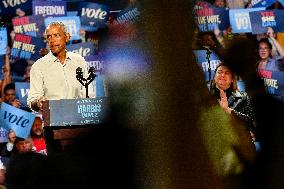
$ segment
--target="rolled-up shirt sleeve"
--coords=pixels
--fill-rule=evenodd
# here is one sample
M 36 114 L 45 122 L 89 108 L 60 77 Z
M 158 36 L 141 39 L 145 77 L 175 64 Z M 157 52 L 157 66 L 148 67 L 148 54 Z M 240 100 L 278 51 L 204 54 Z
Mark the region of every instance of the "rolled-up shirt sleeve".
M 31 102 L 32 102 L 38 99 L 42 96 L 44 96 L 44 83 L 43 76 L 41 72 L 36 66 L 37 65 L 33 65 L 31 68 L 30 75 L 30 89 L 28 93 L 27 103 L 30 108 L 31 108 Z

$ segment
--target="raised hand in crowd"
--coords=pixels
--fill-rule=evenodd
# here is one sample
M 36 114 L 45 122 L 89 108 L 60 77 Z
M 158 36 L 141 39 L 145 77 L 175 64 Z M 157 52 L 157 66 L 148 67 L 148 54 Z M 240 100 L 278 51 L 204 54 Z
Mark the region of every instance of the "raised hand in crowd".
M 41 110 L 42 112 L 43 108 L 43 102 L 46 101 L 46 97 L 43 96 L 38 99 L 38 100 L 31 103 L 31 106 L 33 110 L 37 111 Z
M 4 79 L 4 80 L 6 83 L 7 84 L 12 82 L 11 70 L 10 63 L 10 54 L 11 50 L 9 46 L 6 47 L 6 52 L 5 57 L 4 64 L 2 68 Z
M 41 48 L 39 51 L 39 52 L 42 57 L 48 54 L 49 50 L 48 52 L 48 49 L 44 48 Z
M 230 108 L 228 104 L 228 100 L 225 92 L 223 91 L 225 90 L 220 90 L 220 101 L 218 98 L 218 103 L 219 101 L 220 106 L 226 113 L 231 114 L 232 109 Z
M 214 28 L 214 33 L 218 41 L 223 48 L 225 48 L 224 37 L 223 38 L 222 33 L 218 27 Z
M 19 100 L 17 99 L 16 98 L 16 94 L 15 85 L 14 83 L 10 83 L 6 85 L 5 86 L 3 90 L 3 92 L 2 101 L 15 107 L 20 108 L 21 104 Z
M 271 42 L 272 46 L 275 47 L 275 51 L 272 51 L 272 55 L 280 56 L 280 58 L 283 58 L 284 56 L 284 50 L 283 48 L 276 39 L 276 34 L 272 28 L 270 27 L 268 27 L 267 30 L 266 36 L 268 37 L 270 42 Z
M 9 103 L 11 104 L 11 105 L 15 107 L 20 108 L 21 107 L 21 103 L 20 100 L 16 99 L 15 99 Z
M 8 134 L 8 137 L 9 143 L 14 144 L 16 139 L 16 135 L 14 131 L 11 129 Z

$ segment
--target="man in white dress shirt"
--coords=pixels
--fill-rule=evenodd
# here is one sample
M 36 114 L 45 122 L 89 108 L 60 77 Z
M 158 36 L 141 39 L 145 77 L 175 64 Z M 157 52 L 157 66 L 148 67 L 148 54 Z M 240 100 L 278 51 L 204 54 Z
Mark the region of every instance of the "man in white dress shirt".
M 51 22 L 47 27 L 44 34 L 48 45 L 50 49 L 49 53 L 35 62 L 32 67 L 30 73 L 30 90 L 28 94 L 28 99 L 27 99 L 29 107 L 35 111 L 42 110 L 42 104 L 44 100 L 72 99 L 77 98 L 85 98 L 85 89 L 76 78 L 76 70 L 78 67 L 82 68 L 83 73 L 86 79 L 87 77 L 87 64 L 82 56 L 79 55 L 72 52 L 67 52 L 66 48 L 66 44 L 70 39 L 70 35 L 67 30 L 64 24 L 60 22 Z M 95 97 L 95 92 L 89 86 L 89 97 Z

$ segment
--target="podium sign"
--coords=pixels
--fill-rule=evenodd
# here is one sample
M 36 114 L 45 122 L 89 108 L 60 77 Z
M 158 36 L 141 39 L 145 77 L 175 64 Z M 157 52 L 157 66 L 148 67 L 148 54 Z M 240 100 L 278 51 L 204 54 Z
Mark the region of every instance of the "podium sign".
M 108 102 L 106 97 L 98 97 L 96 98 L 91 98 L 73 99 L 51 100 L 45 101 L 43 105 L 43 110 L 44 126 L 68 126 L 74 125 L 97 124 L 101 124 L 105 122 L 107 116 L 108 110 Z

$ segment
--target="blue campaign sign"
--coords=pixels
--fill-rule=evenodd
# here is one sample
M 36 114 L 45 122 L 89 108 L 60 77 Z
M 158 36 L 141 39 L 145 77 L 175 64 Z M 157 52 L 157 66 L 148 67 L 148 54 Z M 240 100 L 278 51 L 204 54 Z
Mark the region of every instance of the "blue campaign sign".
M 95 87 L 96 91 L 96 97 L 105 97 L 107 93 L 106 91 L 105 80 L 104 67 L 105 61 L 104 61 L 102 56 L 98 55 L 93 55 L 95 56 L 89 56 L 85 57 L 85 59 L 87 63 L 89 68 L 92 67 L 94 67 L 95 68 L 97 77 L 95 79 L 91 84 Z
M 20 100 L 22 108 L 23 107 L 27 107 L 27 98 L 28 92 L 30 88 L 30 83 L 28 82 L 15 82 L 16 96 L 16 98 Z
M 6 53 L 6 49 L 8 42 L 7 34 L 7 30 L 6 27 L 1 27 L 0 30 L 0 55 L 5 55 Z
M 284 96 L 284 72 L 280 71 L 275 71 L 260 69 L 262 70 L 258 70 L 258 73 L 260 77 L 264 80 L 264 84 L 266 88 L 268 93 L 274 96 Z
M 229 12 L 229 17 L 233 33 L 248 33 L 252 32 L 251 22 L 249 13 L 251 12 L 263 10 L 266 8 L 251 8 L 249 9 L 230 9 Z
M 19 17 L 12 19 L 12 22 L 15 33 L 21 33 L 19 34 L 29 35 L 35 37 L 42 37 L 44 32 L 45 28 L 42 17 L 40 16 L 33 16 L 33 15 L 31 16 Z
M 67 50 L 72 52 L 77 53 L 84 57 L 88 56 L 95 55 L 96 52 L 95 48 L 95 44 L 92 42 L 86 42 L 82 43 L 72 44 L 67 46 Z
M 196 10 L 195 14 L 195 18 L 196 22 L 198 25 L 199 31 L 203 32 L 208 31 L 212 31 L 216 28 L 219 28 L 220 30 L 224 30 L 228 27 L 230 26 L 229 19 L 229 11 L 224 8 L 204 8 L 202 9 Z
M 66 16 L 67 9 L 67 5 L 66 1 L 46 1 L 40 1 L 36 0 L 38 1 L 33 1 L 32 5 L 33 9 L 33 14 L 35 15 L 39 15 L 43 17 L 56 16 Z
M 81 39 L 80 35 L 80 31 L 81 25 L 80 18 L 77 16 L 67 16 L 63 17 L 49 17 L 44 19 L 45 27 L 46 27 L 52 22 L 62 22 L 67 28 L 68 32 L 71 36 L 70 40 L 79 40 Z
M 208 60 L 206 59 L 207 55 L 207 51 L 205 50 L 195 50 L 194 52 L 196 60 L 199 66 L 201 67 L 205 74 L 205 77 L 206 81 L 209 81 L 209 71 L 208 73 L 209 67 Z M 210 80 L 212 80 L 214 76 L 214 74 L 216 67 L 222 62 L 218 59 L 220 58 L 213 52 L 212 53 L 210 56 L 210 60 L 211 76 Z
M 26 35 L 18 34 L 16 32 L 13 45 L 11 51 L 11 56 L 16 58 L 20 58 L 30 60 L 36 60 L 40 58 L 42 56 L 38 53 L 40 49 L 45 47 L 45 44 L 41 37 L 39 38 Z
M 109 10 L 110 10 L 108 6 L 102 4 L 87 2 L 81 2 L 79 6 L 78 12 L 78 16 L 80 16 L 82 27 L 83 28 L 88 31 L 95 31 L 100 28 L 104 28 L 106 25 L 107 20 L 108 22 Z
M 278 10 L 274 10 L 275 17 L 277 24 L 276 28 L 275 26 L 275 31 L 280 32 L 284 32 L 284 18 L 283 20 L 284 16 L 284 10 L 282 9 L 276 9 Z
M 0 67 L 2 68 L 4 64 L 5 60 L 5 55 L 0 55 Z M 4 73 L 0 72 L 0 80 L 1 80 L 5 79 L 3 78 L 3 74 Z
M 8 130 L 1 127 L 0 128 L 0 143 L 7 142 L 8 142 L 8 135 L 9 131 Z
M 8 130 L 13 129 L 18 137 L 25 138 L 27 138 L 29 136 L 31 128 L 35 118 L 35 115 L 29 112 L 27 112 L 18 108 L 14 107 L 3 102 L 1 103 L 0 120 L 0 127 L 1 127 Z
M 274 71 L 273 70 L 271 79 L 266 81 L 265 83 L 266 85 L 270 90 L 271 94 L 275 94 L 277 96 L 284 96 L 284 72 L 280 71 Z
M 32 12 L 32 0 L 3 0 L 0 2 L 1 12 L 2 17 L 9 18 L 13 17 L 15 14 L 17 9 L 19 9 L 23 10 L 26 14 L 26 15 L 30 15 Z
M 268 7 L 272 5 L 274 2 L 275 4 L 275 0 L 252 0 L 251 3 L 253 8 L 262 7 Z
M 78 11 L 67 11 L 66 17 L 67 16 L 77 16 L 78 15 Z
M 117 13 L 115 21 L 115 23 L 122 24 L 131 24 L 138 20 L 140 16 L 140 14 L 141 14 L 137 5 L 132 5 L 122 10 L 118 13 Z
M 255 34 L 259 34 L 266 33 L 267 31 L 267 27 L 269 27 L 273 28 L 274 31 L 279 32 L 283 32 L 284 30 L 284 10 L 266 10 L 262 11 L 252 12 L 250 13 L 250 17 L 252 24 L 252 33 Z

